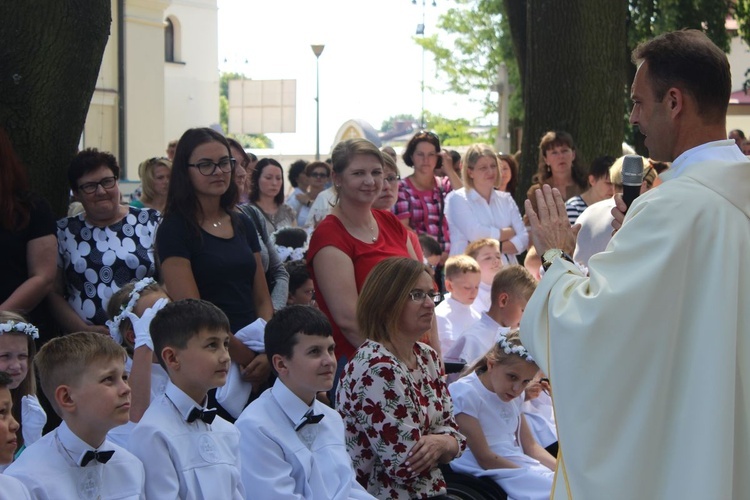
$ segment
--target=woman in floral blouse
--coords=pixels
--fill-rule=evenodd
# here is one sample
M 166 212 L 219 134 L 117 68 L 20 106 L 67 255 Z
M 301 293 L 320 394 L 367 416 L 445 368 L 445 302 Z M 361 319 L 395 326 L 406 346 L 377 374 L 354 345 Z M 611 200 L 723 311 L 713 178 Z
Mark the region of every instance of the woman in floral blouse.
M 373 496 L 383 499 L 440 498 L 446 494 L 446 484 L 438 467 L 438 463 L 448 463 L 465 449 L 465 438 L 458 432 L 452 411 L 452 402 L 440 374 L 439 360 L 435 350 L 417 341 L 433 322 L 435 301 L 441 297 L 433 291 L 433 281 L 423 264 L 408 258 L 394 257 L 383 260 L 374 267 L 366 280 L 357 304 L 357 324 L 367 340 L 361 345 L 345 368 L 337 392 L 337 408 L 344 420 L 346 428 L 346 443 L 359 481 Z

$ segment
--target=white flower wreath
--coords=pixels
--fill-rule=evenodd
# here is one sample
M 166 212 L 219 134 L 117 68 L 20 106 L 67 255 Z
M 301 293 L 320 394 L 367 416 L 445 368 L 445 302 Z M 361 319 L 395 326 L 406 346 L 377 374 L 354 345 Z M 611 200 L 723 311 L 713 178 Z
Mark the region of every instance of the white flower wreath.
M 528 351 L 523 345 L 514 345 L 509 342 L 507 338 L 506 334 L 500 334 L 498 342 L 505 353 L 505 354 L 509 355 L 514 354 L 531 363 L 535 362 L 533 358 Z
M 34 339 L 39 339 L 39 331 L 37 327 L 30 323 L 22 322 L 18 322 L 11 320 L 1 323 L 0 324 L 0 336 L 4 333 L 12 332 L 16 332 L 23 333 L 30 336 Z
M 120 313 L 111 320 L 107 320 L 106 324 L 109 328 L 111 337 L 119 344 L 124 340 L 119 328 L 123 319 L 127 318 L 127 314 L 133 311 L 134 306 L 140 298 L 140 295 L 143 290 L 150 285 L 156 283 L 156 280 L 150 277 L 146 277 L 137 282 L 134 286 L 133 290 L 129 295 L 129 299 L 126 305 L 120 309 Z

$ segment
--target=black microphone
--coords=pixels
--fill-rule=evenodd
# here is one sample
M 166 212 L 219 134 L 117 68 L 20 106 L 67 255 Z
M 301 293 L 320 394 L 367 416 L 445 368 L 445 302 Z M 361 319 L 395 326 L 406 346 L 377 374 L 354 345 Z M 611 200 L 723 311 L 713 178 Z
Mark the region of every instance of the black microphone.
M 622 171 L 623 195 L 623 200 L 628 208 L 629 208 L 634 200 L 639 196 L 641 187 L 643 180 L 643 158 L 638 155 L 626 155 L 623 160 Z

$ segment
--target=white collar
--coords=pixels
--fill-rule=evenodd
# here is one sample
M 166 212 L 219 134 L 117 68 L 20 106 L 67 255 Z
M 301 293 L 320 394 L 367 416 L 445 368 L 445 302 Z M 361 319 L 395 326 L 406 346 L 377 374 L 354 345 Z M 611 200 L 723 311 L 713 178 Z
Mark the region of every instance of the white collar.
M 82 458 L 85 453 L 90 450 L 99 451 L 108 451 L 112 448 L 104 446 L 109 449 L 101 450 L 100 448 L 105 445 L 106 439 L 96 448 L 94 448 L 85 442 L 70 429 L 66 422 L 63 421 L 58 427 L 55 432 L 60 445 L 64 448 L 64 452 L 68 453 L 70 458 L 75 461 L 76 465 L 80 464 Z
M 287 416 L 295 427 L 303 421 L 307 412 L 312 410 L 314 414 L 319 414 L 323 412 L 316 406 L 320 404 L 315 398 L 311 406 L 309 406 L 295 394 L 282 382 L 278 377 L 270 391 L 271 396 L 275 399 L 278 405 Z
M 201 405 L 197 404 L 194 400 L 178 387 L 170 380 L 167 384 L 165 391 L 165 395 L 172 403 L 185 422 L 194 408 L 198 408 L 206 411 L 207 397 Z
M 671 167 L 662 178 L 665 181 L 679 177 L 685 170 L 686 166 L 708 160 L 715 160 L 737 162 L 746 162 L 747 158 L 736 145 L 733 140 L 720 140 L 718 141 L 713 141 L 697 146 L 686 151 L 681 154 L 672 162 Z

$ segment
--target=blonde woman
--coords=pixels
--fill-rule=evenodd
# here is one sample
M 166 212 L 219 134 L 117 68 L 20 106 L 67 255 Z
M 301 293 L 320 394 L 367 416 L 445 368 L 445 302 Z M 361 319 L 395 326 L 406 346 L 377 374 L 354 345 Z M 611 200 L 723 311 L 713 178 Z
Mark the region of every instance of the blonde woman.
M 172 164 L 170 160 L 166 158 L 152 158 L 143 162 L 139 166 L 139 175 L 141 179 L 142 187 L 142 194 L 139 200 L 132 201 L 129 205 L 139 208 L 151 208 L 163 213 L 165 207 L 171 174 Z

